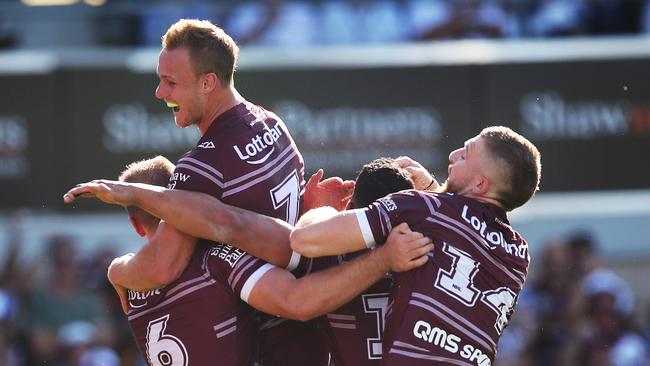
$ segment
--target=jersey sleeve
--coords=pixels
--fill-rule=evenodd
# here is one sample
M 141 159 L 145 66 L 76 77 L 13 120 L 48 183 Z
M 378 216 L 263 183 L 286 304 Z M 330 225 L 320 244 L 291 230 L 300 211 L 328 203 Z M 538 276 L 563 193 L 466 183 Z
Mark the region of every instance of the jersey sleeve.
M 221 162 L 216 149 L 200 149 L 198 148 L 185 154 L 178 162 L 168 185 L 168 189 L 177 189 L 193 191 L 205 193 L 220 199 L 224 189 L 224 176 L 220 169 Z
M 407 221 L 410 216 L 416 211 L 413 209 L 421 205 L 421 198 L 416 191 L 404 191 L 406 192 L 395 193 L 379 199 L 366 208 L 356 211 L 356 217 L 365 242 L 369 249 L 377 245 L 383 244 L 390 233 L 393 227 Z
M 239 249 L 226 244 L 217 244 L 210 252 L 208 265 L 213 276 L 219 281 L 225 282 L 236 296 L 240 297 L 243 301 L 247 302 L 251 292 L 257 282 L 270 270 L 276 267 Z

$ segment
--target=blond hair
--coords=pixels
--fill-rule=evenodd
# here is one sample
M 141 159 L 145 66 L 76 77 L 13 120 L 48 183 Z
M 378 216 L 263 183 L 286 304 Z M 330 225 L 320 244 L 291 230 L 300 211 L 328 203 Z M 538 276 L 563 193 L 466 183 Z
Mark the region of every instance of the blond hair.
M 167 186 L 176 166 L 163 156 L 157 156 L 153 158 L 137 161 L 127 165 L 126 169 L 121 173 L 118 179 L 119 181 L 131 183 L 142 183 L 160 186 Z M 144 224 L 149 225 L 157 224 L 159 219 L 139 208 L 134 206 L 129 206 L 126 208 L 129 215 Z
M 171 26 L 162 37 L 162 48 L 172 50 L 183 46 L 189 50 L 194 73 L 198 75 L 210 73 L 215 73 L 219 79 L 223 88 L 231 85 L 238 55 L 239 49 L 234 40 L 219 27 L 207 20 L 189 19 L 181 19 Z

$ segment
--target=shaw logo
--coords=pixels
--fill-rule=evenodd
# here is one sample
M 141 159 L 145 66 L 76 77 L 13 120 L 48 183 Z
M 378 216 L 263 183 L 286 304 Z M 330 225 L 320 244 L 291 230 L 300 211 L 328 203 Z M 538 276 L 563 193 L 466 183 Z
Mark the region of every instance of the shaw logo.
M 214 143 L 211 141 L 207 141 L 198 145 L 199 148 L 208 149 L 214 149 L 215 147 Z
M 243 160 L 250 164 L 260 164 L 265 162 L 271 155 L 274 151 L 273 146 L 268 153 L 258 160 L 253 160 L 249 161 L 249 159 L 254 157 L 270 146 L 271 146 L 283 135 L 278 122 L 278 124 L 266 131 L 261 135 L 257 135 L 251 139 L 250 143 L 246 144 L 241 150 L 236 144 L 233 148 L 241 160 Z

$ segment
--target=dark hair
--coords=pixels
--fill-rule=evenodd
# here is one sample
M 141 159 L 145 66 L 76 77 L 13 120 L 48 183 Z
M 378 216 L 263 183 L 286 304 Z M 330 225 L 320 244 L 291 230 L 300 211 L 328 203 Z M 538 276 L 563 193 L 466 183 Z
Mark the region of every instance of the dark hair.
M 207 20 L 187 19 L 181 19 L 170 27 L 162 37 L 162 45 L 164 49 L 172 50 L 181 47 L 186 47 L 189 51 L 193 68 L 196 75 L 216 73 L 223 88 L 230 85 L 232 81 L 239 49 L 233 39 L 220 28 Z
M 479 135 L 486 141 L 487 148 L 491 155 L 504 169 L 504 177 L 502 183 L 497 192 L 498 200 L 507 212 L 521 206 L 529 200 L 539 188 L 541 176 L 541 157 L 539 151 L 532 143 L 522 136 L 509 128 L 501 126 L 484 128 Z
M 414 188 L 414 184 L 408 172 L 402 168 L 391 158 L 382 157 L 371 162 L 363 166 L 356 179 L 356 186 L 351 201 L 351 205 L 355 208 L 359 208 L 367 206 L 376 200 L 389 194 L 403 190 Z
M 118 179 L 120 181 L 132 183 L 142 183 L 160 186 L 167 186 L 175 168 L 174 164 L 166 158 L 162 156 L 157 156 L 153 158 L 134 162 L 128 165 L 125 170 L 121 173 Z M 157 223 L 159 220 L 140 208 L 133 206 L 128 206 L 127 211 L 131 217 L 133 217 L 140 221 L 149 225 L 153 223 Z

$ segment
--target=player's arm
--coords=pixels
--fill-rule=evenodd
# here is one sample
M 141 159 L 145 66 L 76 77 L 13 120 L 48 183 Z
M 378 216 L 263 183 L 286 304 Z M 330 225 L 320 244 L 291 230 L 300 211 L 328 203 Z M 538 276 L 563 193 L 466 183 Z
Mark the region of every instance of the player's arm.
M 181 232 L 166 223 L 161 222 L 153 238 L 133 255 L 127 255 L 114 259 L 108 270 L 108 278 L 112 284 L 138 291 L 150 290 L 169 284 L 179 277 L 189 262 L 196 244 L 196 238 Z
M 431 240 L 416 232 L 411 232 L 406 224 L 401 224 L 393 229 L 385 245 L 344 264 L 297 279 L 290 272 L 277 268 L 271 269 L 254 285 L 247 300 L 250 305 L 267 313 L 283 317 L 305 321 L 334 310 L 346 303 L 380 279 L 390 270 L 398 272 L 406 271 L 423 265 L 428 259 L 426 254 L 434 248 Z
M 142 184 L 100 180 L 82 184 L 69 191 L 64 197 L 67 203 L 78 197 L 95 197 L 105 202 L 125 206 L 137 206 L 160 218 L 168 224 L 191 236 L 230 244 L 270 263 L 283 267 L 288 265 L 293 254 L 289 244 L 289 234 L 292 227 L 281 220 L 262 215 L 223 203 L 214 197 L 203 193 L 184 190 L 172 190 L 157 186 Z
M 295 229 L 291 232 L 291 248 L 295 251 L 307 257 L 319 257 L 329 255 L 334 255 L 352 252 L 367 248 L 366 241 L 364 238 L 357 215 L 364 215 L 363 209 L 350 210 L 342 212 L 338 212 L 331 208 L 327 207 L 323 207 L 309 212 L 302 216 L 298 222 Z

